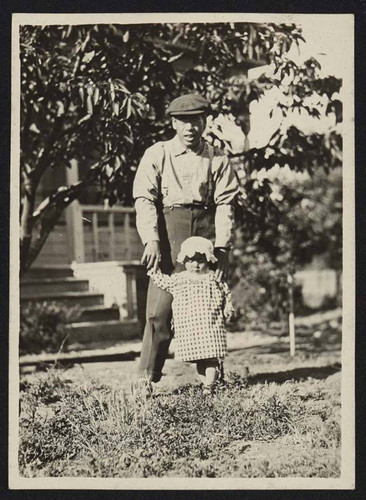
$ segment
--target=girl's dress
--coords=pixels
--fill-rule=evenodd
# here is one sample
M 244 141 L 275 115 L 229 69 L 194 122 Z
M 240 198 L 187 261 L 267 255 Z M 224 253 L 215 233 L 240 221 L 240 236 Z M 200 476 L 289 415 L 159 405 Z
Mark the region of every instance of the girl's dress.
M 184 361 L 193 361 L 201 359 L 222 358 L 227 354 L 227 344 L 225 324 L 225 319 L 229 319 L 233 313 L 233 308 L 230 291 L 227 284 L 218 280 L 212 271 L 201 275 L 194 274 L 186 271 L 169 276 L 162 273 L 159 269 L 157 272 L 147 272 L 156 285 L 172 294 L 173 298 L 172 306 L 174 334 L 176 341 L 176 347 L 175 358 Z

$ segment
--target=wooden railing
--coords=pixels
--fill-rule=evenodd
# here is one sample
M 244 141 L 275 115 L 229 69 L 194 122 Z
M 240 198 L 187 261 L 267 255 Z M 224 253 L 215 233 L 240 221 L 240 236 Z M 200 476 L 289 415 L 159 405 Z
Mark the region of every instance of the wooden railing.
M 136 255 L 141 255 L 141 245 L 138 239 L 134 221 L 135 217 L 135 212 L 134 208 L 128 207 L 105 207 L 97 205 L 85 205 L 77 204 L 74 208 L 75 211 L 74 216 L 75 225 L 74 230 L 74 257 L 77 262 L 85 262 L 117 260 L 129 260 L 136 259 Z

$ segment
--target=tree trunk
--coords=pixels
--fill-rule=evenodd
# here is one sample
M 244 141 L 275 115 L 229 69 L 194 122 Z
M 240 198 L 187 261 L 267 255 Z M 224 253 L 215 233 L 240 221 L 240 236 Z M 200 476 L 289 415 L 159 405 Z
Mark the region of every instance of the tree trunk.
M 29 266 L 27 266 L 28 258 L 31 246 L 32 241 L 33 223 L 33 214 L 35 202 L 35 191 L 34 187 L 31 182 L 28 181 L 28 183 L 25 187 L 25 193 L 22 199 L 22 211 L 20 223 L 20 274 L 22 275 Z
M 21 250 L 24 244 L 24 249 L 21 253 L 21 274 L 27 270 L 38 256 L 60 216 L 66 207 L 79 197 L 84 190 L 92 181 L 96 179 L 100 171 L 100 164 L 91 167 L 85 179 L 74 185 L 66 187 L 61 187 L 41 203 L 36 212 L 34 210 L 34 200 L 30 205 L 28 199 L 24 201 L 22 216 L 21 220 L 24 220 L 25 228 L 28 232 L 24 231 L 24 233 L 30 236 L 21 240 Z

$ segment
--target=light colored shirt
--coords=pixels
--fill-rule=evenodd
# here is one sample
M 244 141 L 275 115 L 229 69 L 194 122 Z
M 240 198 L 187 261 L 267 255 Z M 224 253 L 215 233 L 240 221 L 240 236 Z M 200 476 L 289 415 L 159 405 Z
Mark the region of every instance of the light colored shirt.
M 216 205 L 215 226 L 216 237 L 215 242 L 215 247 L 229 247 L 232 241 L 234 225 L 234 208 L 232 204 L 239 188 L 236 174 L 224 153 L 203 141 L 196 152 L 186 148 L 176 135 L 172 140 L 159 142 L 148 148 L 142 158 L 136 174 L 133 189 L 133 196 L 135 200 L 137 230 L 144 244 L 150 241 L 159 240 L 157 210 L 158 206 L 168 207 L 176 205 L 183 205 L 198 204 L 204 206 Z

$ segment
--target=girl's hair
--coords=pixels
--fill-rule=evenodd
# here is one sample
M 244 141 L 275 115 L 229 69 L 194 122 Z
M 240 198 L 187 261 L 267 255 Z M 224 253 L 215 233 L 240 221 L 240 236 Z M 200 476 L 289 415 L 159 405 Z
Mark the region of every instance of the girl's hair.
M 186 255 L 184 258 L 183 264 L 189 260 L 195 260 L 196 256 L 200 256 L 203 257 L 206 263 L 209 263 L 209 261 L 204 253 L 196 252 L 194 255 L 190 256 Z
M 195 236 L 187 238 L 182 244 L 180 252 L 177 257 L 177 262 L 183 263 L 186 257 L 193 257 L 196 253 L 200 253 L 205 255 L 207 262 L 213 263 L 217 261 L 216 257 L 214 255 L 214 249 L 213 245 L 211 241 L 202 237 Z

